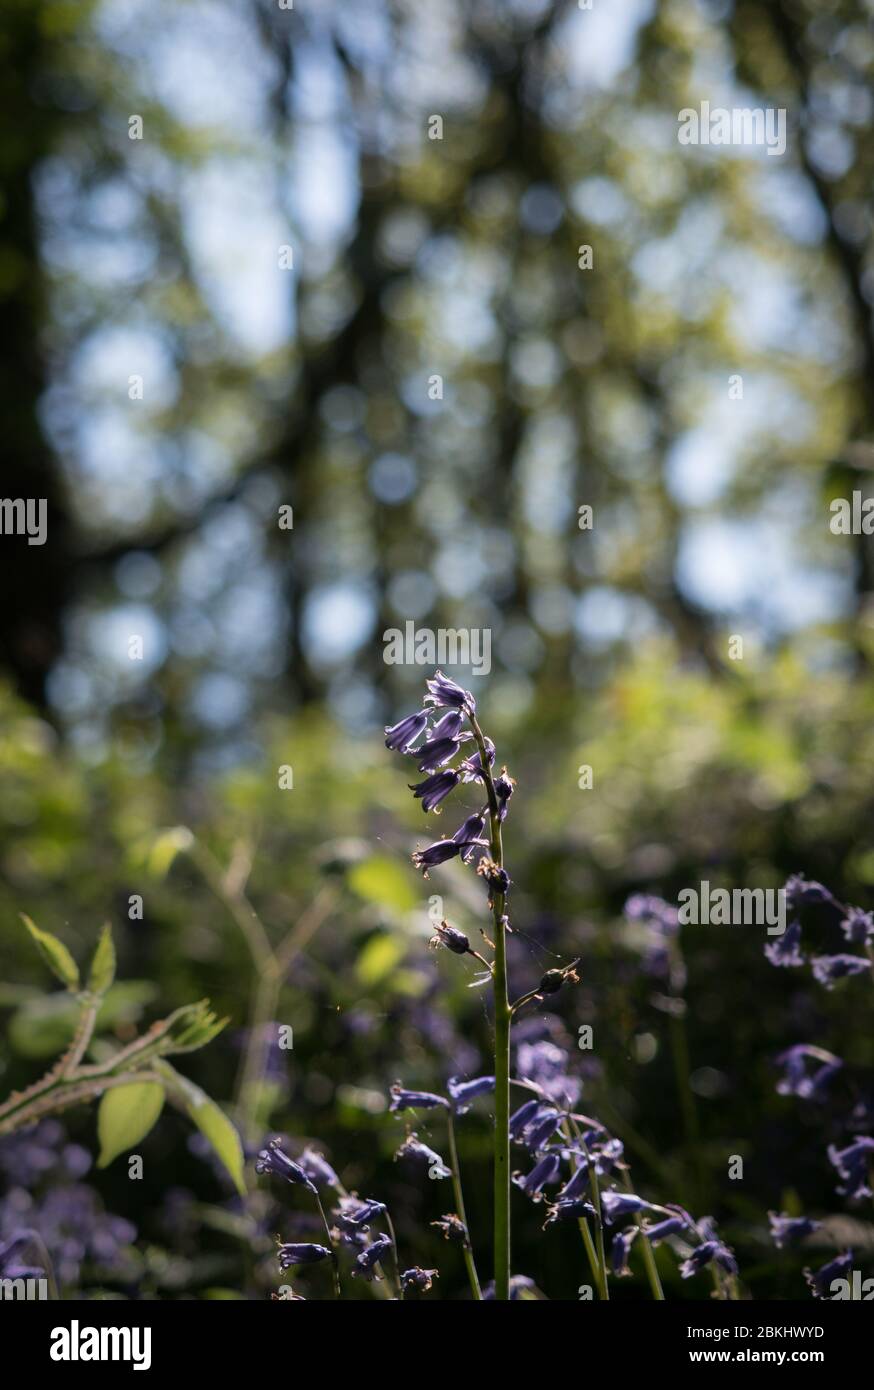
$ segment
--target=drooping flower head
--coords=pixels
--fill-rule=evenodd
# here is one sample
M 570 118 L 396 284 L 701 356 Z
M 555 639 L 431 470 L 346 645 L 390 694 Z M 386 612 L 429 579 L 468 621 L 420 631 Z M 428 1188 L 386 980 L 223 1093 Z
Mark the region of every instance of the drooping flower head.
M 433 678 L 426 680 L 428 693 L 425 700 L 437 708 L 448 708 L 471 713 L 476 712 L 476 702 L 471 693 L 437 670 Z
M 308 1191 L 316 1193 L 317 1189 L 304 1168 L 289 1157 L 281 1147 L 281 1139 L 275 1138 L 268 1142 L 266 1147 L 258 1152 L 255 1164 L 255 1170 L 258 1175 L 270 1174 L 280 1177 L 293 1184 L 305 1187 Z
M 782 1213 L 769 1212 L 768 1216 L 771 1229 L 771 1236 L 777 1248 L 782 1249 L 799 1241 L 820 1227 L 821 1223 L 804 1216 L 794 1218 Z
M 380 1234 L 357 1257 L 351 1272 L 353 1277 L 362 1277 L 369 1282 L 381 1280 L 381 1275 L 377 1273 L 377 1267 L 388 1252 L 392 1247 L 392 1239 L 386 1234 Z
M 323 1245 L 312 1243 L 285 1243 L 279 1245 L 277 1251 L 279 1262 L 282 1269 L 288 1269 L 292 1266 L 315 1263 L 332 1257 L 332 1251 Z
M 419 1140 L 415 1133 L 410 1133 L 394 1155 L 395 1159 L 411 1159 L 425 1166 L 428 1170 L 429 1177 L 436 1179 L 448 1178 L 452 1176 L 452 1171 L 445 1163 L 441 1156 L 427 1145 Z
M 434 1279 L 439 1277 L 439 1272 L 435 1269 L 424 1269 L 417 1266 L 402 1272 L 400 1277 L 402 1286 L 405 1291 L 416 1290 L 420 1292 L 426 1292 L 430 1290 Z
M 428 1109 L 440 1106 L 448 1108 L 450 1104 L 445 1097 L 432 1093 L 405 1089 L 400 1083 L 395 1083 L 390 1089 L 392 1099 L 389 1108 L 391 1112 L 398 1112 L 408 1109 Z

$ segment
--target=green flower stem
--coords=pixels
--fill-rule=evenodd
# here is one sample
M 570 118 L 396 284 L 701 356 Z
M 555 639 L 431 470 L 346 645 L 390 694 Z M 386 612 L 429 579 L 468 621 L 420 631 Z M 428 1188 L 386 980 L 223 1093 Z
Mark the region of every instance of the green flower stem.
M 661 1283 L 654 1254 L 651 1243 L 645 1233 L 642 1214 L 638 1213 L 636 1219 L 636 1223 L 640 1232 L 640 1239 L 647 1276 L 654 1300 L 664 1301 L 665 1297 Z M 622 1181 L 626 1191 L 632 1194 L 634 1190 L 630 1174 L 627 1168 L 622 1170 Z
M 339 1274 L 339 1265 L 330 1228 L 320 1195 L 316 1193 L 316 1202 L 325 1230 L 331 1254 L 335 1298 L 340 1299 L 342 1295 Z
M 600 1195 L 600 1189 L 596 1166 L 584 1142 L 576 1120 L 571 1116 L 569 1120 L 575 1138 L 580 1146 L 587 1168 L 592 1199 L 596 1212 L 597 1261 L 600 1273 L 599 1286 L 599 1296 L 604 1301 L 609 1301 L 608 1274 L 604 1238 L 604 1228 Z
M 447 1112 L 447 1120 L 450 1162 L 452 1170 L 452 1182 L 457 1213 L 469 1234 L 463 1250 L 464 1258 L 472 1293 L 475 1300 L 481 1300 L 482 1295 L 473 1253 L 462 1188 L 453 1112 L 450 1108 Z
M 508 1301 L 510 1294 L 510 1148 L 509 1129 L 510 1107 L 510 1044 L 511 1014 L 508 993 L 506 949 L 505 894 L 496 891 L 491 895 L 494 923 L 494 949 L 493 980 L 495 1047 L 495 1129 L 494 1162 L 494 1275 L 495 1301 Z M 484 736 L 475 716 L 471 713 L 469 718 L 478 748 L 489 807 L 491 857 L 499 867 L 504 867 L 499 807 L 489 766 Z

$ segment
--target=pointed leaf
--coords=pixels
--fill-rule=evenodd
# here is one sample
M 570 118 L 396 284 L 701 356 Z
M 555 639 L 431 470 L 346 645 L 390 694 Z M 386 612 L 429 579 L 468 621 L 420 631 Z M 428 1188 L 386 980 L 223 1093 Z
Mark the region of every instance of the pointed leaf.
M 161 1112 L 165 1096 L 163 1085 L 156 1082 L 132 1082 L 131 1084 L 111 1088 L 104 1093 L 99 1106 L 97 1124 L 101 1148 L 98 1163 L 98 1168 L 104 1168 L 121 1153 L 130 1151 L 151 1131 Z
M 56 976 L 72 991 L 79 989 L 79 971 L 73 958 L 66 946 L 55 936 L 37 927 L 28 916 L 21 914 L 22 920 L 44 959 Z
M 184 1108 L 193 1122 L 207 1139 L 234 1183 L 240 1195 L 246 1196 L 243 1149 L 237 1130 L 218 1105 L 190 1080 L 179 1073 L 166 1061 L 161 1060 L 156 1064 L 162 1075 L 167 1078 L 172 1098 Z
M 115 978 L 116 956 L 112 935 L 111 926 L 107 923 L 103 928 L 92 962 L 87 988 L 94 994 L 101 995 L 111 986 Z

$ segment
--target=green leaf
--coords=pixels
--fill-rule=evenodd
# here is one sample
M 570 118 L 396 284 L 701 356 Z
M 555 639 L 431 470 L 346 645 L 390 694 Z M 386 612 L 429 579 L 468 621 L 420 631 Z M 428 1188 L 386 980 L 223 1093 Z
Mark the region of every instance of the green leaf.
M 61 941 L 51 934 L 38 928 L 28 916 L 21 914 L 21 918 L 45 961 L 56 976 L 72 991 L 79 990 L 79 971 L 71 954 Z
M 363 986 L 371 988 L 387 977 L 397 966 L 406 953 L 406 946 L 395 937 L 385 933 L 380 933 L 373 936 L 368 940 L 359 954 L 355 964 L 356 973 Z
M 97 1167 L 104 1168 L 121 1153 L 130 1151 L 151 1131 L 163 1108 L 165 1094 L 163 1086 L 157 1082 L 133 1082 L 127 1085 L 113 1087 L 104 1093 L 99 1106 L 97 1121 L 98 1135 L 101 1147 Z
M 347 881 L 352 890 L 365 901 L 400 912 L 412 911 L 422 900 L 416 890 L 416 881 L 412 874 L 388 856 L 375 855 L 353 866 L 349 871 Z
M 103 928 L 92 962 L 88 983 L 88 990 L 95 994 L 102 995 L 111 986 L 115 978 L 116 964 L 116 955 L 112 937 L 111 925 L 107 923 Z
M 193 1122 L 207 1139 L 241 1195 L 246 1196 L 243 1149 L 236 1128 L 216 1103 L 209 1098 L 199 1087 L 178 1072 L 166 1061 L 160 1060 L 156 1065 L 163 1076 L 167 1077 L 172 1096 L 185 1110 Z
M 156 836 L 149 847 L 147 855 L 147 867 L 150 874 L 162 880 L 166 876 L 178 854 L 188 851 L 195 841 L 192 833 L 187 827 L 179 826 L 164 830 Z

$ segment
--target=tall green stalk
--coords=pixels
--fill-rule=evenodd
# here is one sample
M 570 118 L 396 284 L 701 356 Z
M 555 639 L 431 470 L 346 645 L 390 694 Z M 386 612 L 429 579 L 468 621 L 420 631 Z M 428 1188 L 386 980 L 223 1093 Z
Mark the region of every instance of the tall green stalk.
M 510 1215 L 510 1043 L 511 1013 L 507 983 L 505 896 L 503 892 L 493 891 L 494 941 L 493 987 L 495 1043 L 495 1129 L 494 1152 L 494 1279 L 496 1301 L 508 1301 L 510 1296 L 511 1242 Z M 499 869 L 504 867 L 499 807 L 490 770 L 484 737 L 476 718 L 471 714 L 470 721 L 477 743 L 488 798 L 491 857 Z

